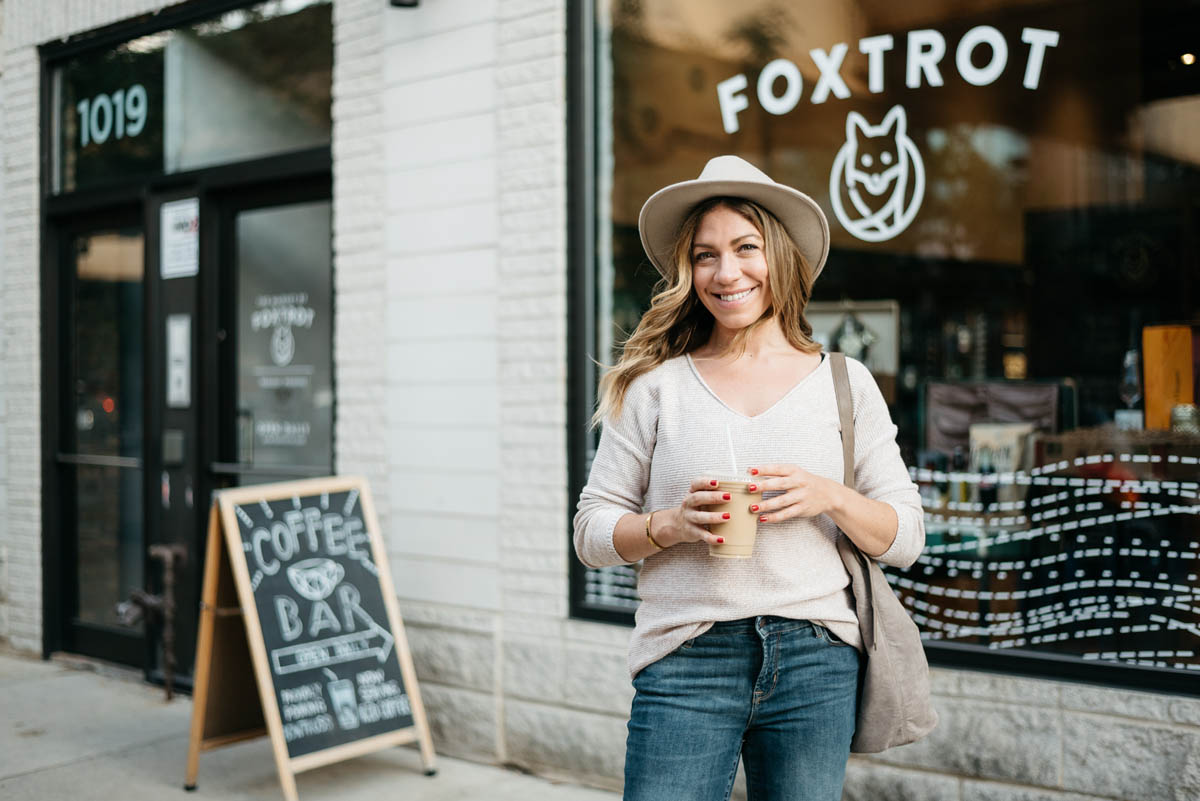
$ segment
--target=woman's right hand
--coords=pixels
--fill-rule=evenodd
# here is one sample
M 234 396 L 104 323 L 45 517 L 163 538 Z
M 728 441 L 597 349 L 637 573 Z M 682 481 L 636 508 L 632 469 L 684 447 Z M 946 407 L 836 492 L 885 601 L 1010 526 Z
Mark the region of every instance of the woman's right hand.
M 654 517 L 652 534 L 657 542 L 667 547 L 686 542 L 705 542 L 711 544 L 721 544 L 725 540 L 710 532 L 706 526 L 721 523 L 728 519 L 728 513 L 708 511 L 704 508 L 725 503 L 730 500 L 730 493 L 720 489 L 718 480 L 707 478 L 697 478 L 692 481 L 688 492 L 679 507 L 659 512 Z

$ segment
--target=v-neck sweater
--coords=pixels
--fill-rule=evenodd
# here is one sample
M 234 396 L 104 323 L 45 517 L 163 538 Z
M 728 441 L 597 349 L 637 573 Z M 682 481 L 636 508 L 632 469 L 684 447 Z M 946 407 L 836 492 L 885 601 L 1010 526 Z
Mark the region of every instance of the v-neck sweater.
M 669 360 L 635 379 L 627 389 L 620 415 L 606 422 L 574 520 L 574 546 L 579 559 L 590 568 L 629 564 L 615 549 L 612 532 L 623 515 L 678 507 L 695 477 L 731 477 L 729 435 L 743 480 L 748 466 L 785 463 L 842 483 L 843 457 L 832 374 L 827 357 L 764 412 L 750 417 L 731 408 L 709 387 L 688 356 Z M 827 515 L 760 524 L 752 557 L 739 559 L 710 557 L 706 543 L 682 543 L 645 557 L 638 575 L 639 606 L 628 653 L 631 676 L 708 630 L 716 622 L 766 615 L 813 621 L 831 630 L 844 642 L 862 648 L 847 575 L 836 548 L 837 526 Z M 877 561 L 904 568 L 915 562 L 924 545 L 924 522 L 918 490 L 910 478 L 896 442 L 897 429 L 875 380 L 860 361 L 846 359 L 854 406 L 856 489 L 865 496 L 891 505 L 899 521 L 891 546 Z

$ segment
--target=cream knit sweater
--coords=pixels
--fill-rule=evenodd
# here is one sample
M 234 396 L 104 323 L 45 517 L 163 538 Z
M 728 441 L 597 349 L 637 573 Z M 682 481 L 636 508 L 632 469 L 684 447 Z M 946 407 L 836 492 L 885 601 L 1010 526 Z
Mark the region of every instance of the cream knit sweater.
M 688 355 L 672 359 L 636 379 L 627 391 L 620 417 L 605 424 L 586 488 L 582 491 L 574 521 L 574 544 L 578 557 L 589 568 L 625 564 L 613 545 L 613 529 L 622 515 L 678 506 L 695 477 L 729 475 L 731 469 L 726 426 L 731 428 L 739 471 L 756 464 L 789 463 L 840 482 L 844 473 L 834 388 L 828 357 L 768 410 L 749 418 L 726 406 L 705 383 Z M 707 630 L 714 622 L 764 615 L 811 620 L 826 626 L 846 642 L 862 647 L 848 589 L 849 580 L 836 549 L 837 528 L 830 518 L 823 516 L 760 525 L 753 556 L 747 559 L 710 558 L 705 543 L 682 543 L 645 558 L 639 577 L 640 604 L 630 647 L 629 666 L 631 676 Z M 855 477 L 859 493 L 893 506 L 900 521 L 894 542 L 879 562 L 904 568 L 915 562 L 924 545 L 924 521 L 917 487 L 910 479 L 895 440 L 897 430 L 873 377 L 861 363 L 847 359 L 855 413 Z

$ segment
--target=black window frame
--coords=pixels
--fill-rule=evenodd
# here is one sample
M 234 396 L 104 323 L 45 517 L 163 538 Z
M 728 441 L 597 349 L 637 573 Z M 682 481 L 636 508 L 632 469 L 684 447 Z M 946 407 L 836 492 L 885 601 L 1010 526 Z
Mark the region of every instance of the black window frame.
M 596 0 L 570 3 L 567 14 L 567 106 L 568 252 L 567 408 L 568 512 L 566 523 L 569 559 L 569 614 L 570 618 L 633 626 L 634 615 L 589 605 L 585 599 L 587 569 L 576 559 L 572 540 L 573 518 L 578 497 L 587 480 L 587 457 L 591 434 L 589 423 L 595 401 L 596 284 L 597 234 L 596 195 L 597 162 L 596 157 L 596 60 L 600 43 L 596 35 Z M 967 669 L 1012 676 L 1086 683 L 1118 688 L 1200 697 L 1200 676 L 1178 669 L 1085 660 L 1070 656 L 1017 649 L 993 649 L 982 646 L 927 640 L 924 645 L 931 667 Z

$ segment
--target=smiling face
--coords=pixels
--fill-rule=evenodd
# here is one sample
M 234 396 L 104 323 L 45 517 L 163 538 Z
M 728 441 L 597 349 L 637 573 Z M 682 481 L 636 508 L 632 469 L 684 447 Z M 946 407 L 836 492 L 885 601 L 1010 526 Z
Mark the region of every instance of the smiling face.
M 726 206 L 720 205 L 709 210 L 700 220 L 692 244 L 691 257 L 693 286 L 701 302 L 713 316 L 717 328 L 728 334 L 733 334 L 759 320 L 772 304 L 763 236 L 752 222 Z

